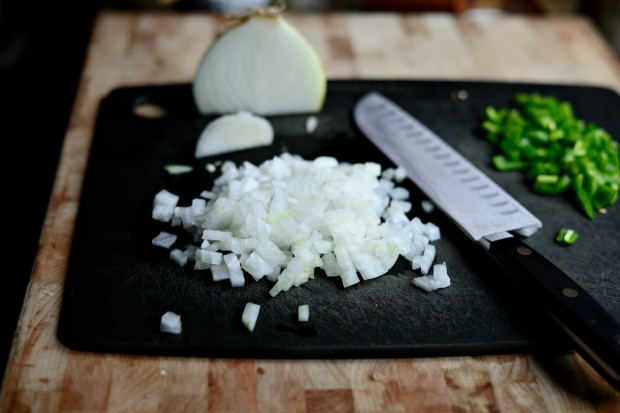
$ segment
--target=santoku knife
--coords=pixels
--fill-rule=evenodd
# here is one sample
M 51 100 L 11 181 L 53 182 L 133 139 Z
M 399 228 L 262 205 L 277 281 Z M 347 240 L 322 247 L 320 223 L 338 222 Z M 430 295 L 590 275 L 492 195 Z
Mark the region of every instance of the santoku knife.
M 382 151 L 395 164 L 405 169 L 410 179 L 457 225 L 474 241 L 480 243 L 506 270 L 513 281 L 542 306 L 573 341 L 578 352 L 604 377 L 616 388 L 620 388 L 620 324 L 589 294 L 558 267 L 520 239 L 534 234 L 543 224 L 538 219 L 479 169 L 409 113 L 379 93 L 371 92 L 360 99 L 354 108 L 353 117 L 360 131 Z

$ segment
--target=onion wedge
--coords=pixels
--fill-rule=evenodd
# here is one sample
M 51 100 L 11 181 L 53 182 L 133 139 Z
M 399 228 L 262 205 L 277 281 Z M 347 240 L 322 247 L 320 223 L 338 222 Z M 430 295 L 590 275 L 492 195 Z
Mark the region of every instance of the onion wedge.
M 262 117 L 253 115 L 247 112 L 241 111 L 233 114 L 224 115 L 217 118 L 208 124 L 201 134 L 197 142 L 195 153 L 195 157 L 198 158 L 240 150 L 269 145 L 273 142 L 274 136 L 274 131 L 272 126 L 268 120 Z

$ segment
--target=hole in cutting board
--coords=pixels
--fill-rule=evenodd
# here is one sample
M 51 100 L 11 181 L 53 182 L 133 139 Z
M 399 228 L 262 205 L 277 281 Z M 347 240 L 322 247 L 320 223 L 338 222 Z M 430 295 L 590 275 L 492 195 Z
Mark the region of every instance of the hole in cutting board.
M 148 97 L 143 96 L 136 99 L 133 108 L 133 112 L 136 116 L 149 119 L 158 119 L 163 118 L 168 116 L 168 112 L 166 108 L 159 104 L 151 101 Z
M 143 103 L 138 105 L 134 106 L 133 113 L 137 116 L 145 118 L 154 119 L 165 118 L 168 114 L 166 109 L 156 104 L 150 103 Z

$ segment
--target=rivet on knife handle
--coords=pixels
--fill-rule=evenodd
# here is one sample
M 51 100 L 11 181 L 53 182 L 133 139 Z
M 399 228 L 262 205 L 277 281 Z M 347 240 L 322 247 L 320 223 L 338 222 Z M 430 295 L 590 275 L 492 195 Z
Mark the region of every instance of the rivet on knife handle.
M 620 388 L 620 326 L 612 316 L 588 293 L 555 265 L 516 237 L 508 237 L 490 242 L 489 251 L 523 289 L 547 310 L 549 314 L 577 345 L 577 351 L 604 377 L 615 386 Z

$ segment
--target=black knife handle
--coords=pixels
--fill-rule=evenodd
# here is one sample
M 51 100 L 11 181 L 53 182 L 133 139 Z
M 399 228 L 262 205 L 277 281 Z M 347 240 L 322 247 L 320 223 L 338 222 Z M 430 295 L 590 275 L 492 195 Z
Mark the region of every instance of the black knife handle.
M 620 389 L 620 325 L 596 300 L 559 268 L 522 241 L 514 236 L 490 242 L 489 252 L 525 290 L 534 299 L 545 308 L 554 320 L 567 334 L 576 346 L 576 350 L 616 389 Z

